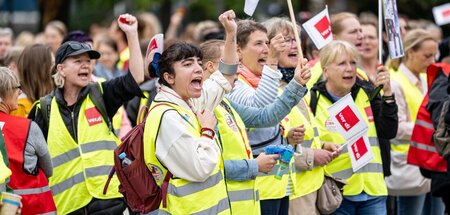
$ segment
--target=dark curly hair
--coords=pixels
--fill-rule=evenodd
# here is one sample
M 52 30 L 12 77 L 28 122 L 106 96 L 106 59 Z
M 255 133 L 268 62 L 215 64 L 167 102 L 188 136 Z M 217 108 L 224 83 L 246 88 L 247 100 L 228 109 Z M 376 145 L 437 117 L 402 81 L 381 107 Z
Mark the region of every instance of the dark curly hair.
M 184 42 L 177 42 L 165 49 L 158 64 L 160 74 L 157 75 L 155 70 L 150 68 L 150 77 L 160 77 L 159 83 L 166 86 L 170 86 L 164 78 L 164 73 L 168 73 L 172 75 L 175 75 L 173 67 L 174 63 L 181 60 L 192 57 L 197 57 L 201 60 L 204 58 L 199 48 L 191 44 Z

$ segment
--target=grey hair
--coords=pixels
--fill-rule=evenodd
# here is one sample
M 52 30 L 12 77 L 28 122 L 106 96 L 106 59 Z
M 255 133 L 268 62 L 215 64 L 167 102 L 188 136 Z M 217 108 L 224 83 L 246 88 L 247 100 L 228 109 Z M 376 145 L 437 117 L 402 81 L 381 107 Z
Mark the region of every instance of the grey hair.
M 14 35 L 12 29 L 7 27 L 5 28 L 0 28 L 0 37 L 10 37 L 12 41 Z
M 14 72 L 12 72 L 9 68 L 5 67 L 0 67 L 0 98 L 4 98 L 15 90 L 17 86 L 21 85 L 20 84 L 18 77 L 16 76 Z

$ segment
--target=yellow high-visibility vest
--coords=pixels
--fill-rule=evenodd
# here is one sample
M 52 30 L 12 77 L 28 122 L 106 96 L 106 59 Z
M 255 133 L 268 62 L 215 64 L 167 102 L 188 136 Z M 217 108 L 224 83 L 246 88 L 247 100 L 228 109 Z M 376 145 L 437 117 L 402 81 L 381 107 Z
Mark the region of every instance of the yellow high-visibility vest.
M 178 214 L 182 215 L 187 214 L 230 214 L 230 207 L 225 182 L 223 175 L 223 161 L 219 159 L 221 161 L 216 167 L 210 176 L 203 182 L 192 182 L 184 179 L 178 178 L 174 175 L 169 181 L 166 200 L 167 202 L 167 207 L 160 206 L 160 214 Z M 151 120 L 147 120 L 145 125 L 144 134 L 144 160 L 148 167 L 152 166 L 158 168 L 161 172 L 161 180 L 157 180 L 157 183 L 160 187 L 168 170 L 161 164 L 156 156 L 156 141 L 158 134 L 161 121 L 164 113 L 168 111 L 177 111 L 187 121 L 186 125 L 186 129 L 190 132 L 193 137 L 200 137 L 200 132 L 201 128 L 196 117 L 192 112 L 172 103 L 154 101 L 151 105 L 151 110 L 148 116 Z M 159 105 L 153 109 L 155 105 L 163 103 L 165 105 Z
M 355 103 L 363 118 L 369 126 L 368 135 L 371 148 L 374 157 L 372 161 L 354 173 L 351 164 L 350 157 L 348 153 L 347 147 L 344 147 L 341 155 L 336 158 L 324 167 L 324 170 L 336 177 L 342 178 L 347 180 L 348 184 L 344 186 L 344 195 L 348 196 L 357 195 L 364 192 L 372 196 L 387 196 L 387 190 L 384 178 L 380 150 L 373 116 L 367 115 L 372 113 L 370 102 L 368 96 L 361 87 L 358 92 L 356 98 Z M 338 133 L 327 132 L 325 125 L 327 118 L 319 114 L 327 113 L 327 108 L 331 106 L 332 102 L 325 97 L 317 95 L 318 97 L 316 113 L 316 118 L 318 123 L 320 138 L 321 141 L 339 144 L 343 144 L 347 141 Z
M 244 122 L 242 120 L 239 115 L 230 104 L 227 99 L 224 99 L 222 104 L 218 106 L 214 111 L 218 122 L 218 138 L 223 150 L 222 156 L 224 160 L 238 160 L 253 159 L 253 155 L 250 147 Z M 233 214 L 260 214 L 260 208 L 259 195 L 256 189 L 256 184 L 255 180 L 239 181 L 226 180 L 227 188 L 231 206 L 231 210 Z
M 424 96 L 420 90 L 416 86 L 412 84 L 406 76 L 400 71 L 395 72 L 390 72 L 392 80 L 395 80 L 400 86 L 402 90 L 405 97 L 405 102 L 407 105 L 410 120 L 413 124 L 416 120 L 417 115 Z M 397 153 L 406 154 L 408 151 L 412 141 L 401 139 L 394 139 L 390 141 L 391 145 L 391 150 Z
M 305 129 L 305 133 L 304 140 L 301 144 L 297 145 L 297 152 L 300 147 L 310 148 L 315 149 L 320 149 L 322 145 L 320 140 L 316 121 L 307 103 L 305 98 L 301 100 L 299 105 L 305 105 L 307 111 L 308 117 L 305 117 L 303 113 L 300 110 L 298 106 L 293 108 L 289 114 L 282 122 L 283 126 L 288 130 L 299 126 L 304 125 Z M 323 167 L 319 166 L 315 166 L 312 170 L 306 171 L 298 171 L 294 167 L 296 180 L 295 193 L 289 197 L 293 199 L 304 196 L 318 190 L 322 185 L 324 178 L 324 174 Z
M 69 213 L 85 206 L 94 198 L 101 199 L 109 199 L 123 197 L 118 191 L 119 182 L 116 176 L 113 177 L 110 183 L 108 192 L 104 196 L 102 191 L 114 162 L 113 157 L 113 151 L 120 142 L 116 136 L 110 130 L 100 113 L 96 108 L 88 95 L 84 101 L 82 102 L 78 118 L 78 125 L 76 134 L 78 141 L 76 142 L 71 136 L 63 120 L 54 96 L 51 103 L 51 109 L 49 121 L 48 146 L 52 160 L 54 172 L 53 176 L 49 178 L 49 184 L 51 188 L 57 208 L 58 213 L 65 214 Z

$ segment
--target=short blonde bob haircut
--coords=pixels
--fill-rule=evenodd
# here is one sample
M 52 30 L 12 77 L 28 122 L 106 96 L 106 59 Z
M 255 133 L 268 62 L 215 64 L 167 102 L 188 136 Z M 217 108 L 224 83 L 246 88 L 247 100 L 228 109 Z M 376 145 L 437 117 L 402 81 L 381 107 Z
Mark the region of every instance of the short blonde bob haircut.
M 352 59 L 357 62 L 359 62 L 360 58 L 357 49 L 351 44 L 345 41 L 338 40 L 334 40 L 328 44 L 323 48 L 320 51 L 319 55 L 320 61 L 322 68 L 328 67 L 329 65 L 338 61 L 342 56 L 349 55 L 351 59 Z

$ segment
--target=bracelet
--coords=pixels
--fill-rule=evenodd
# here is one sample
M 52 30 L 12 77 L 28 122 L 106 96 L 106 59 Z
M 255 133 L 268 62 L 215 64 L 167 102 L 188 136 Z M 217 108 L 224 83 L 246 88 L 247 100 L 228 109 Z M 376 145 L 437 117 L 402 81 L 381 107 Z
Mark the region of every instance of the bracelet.
M 215 133 L 215 131 L 209 128 L 201 128 L 201 136 L 208 137 L 206 138 L 214 139 Z
M 382 96 L 383 101 L 387 102 L 388 101 L 395 101 L 395 95 L 393 94 L 390 96 Z
M 238 68 L 238 64 L 228 64 L 224 63 L 222 59 L 220 59 L 219 66 L 219 70 L 222 74 L 229 75 L 233 75 L 237 73 Z

